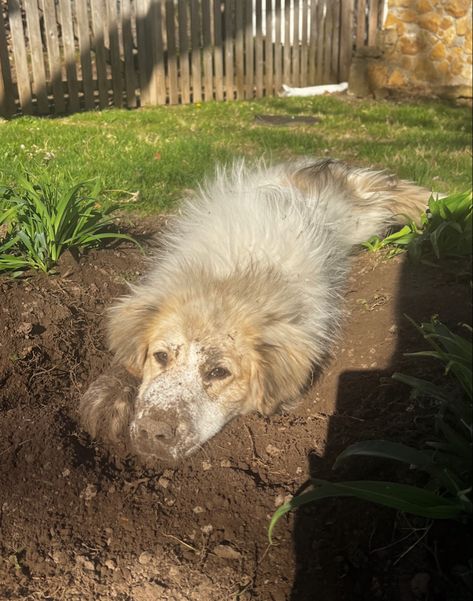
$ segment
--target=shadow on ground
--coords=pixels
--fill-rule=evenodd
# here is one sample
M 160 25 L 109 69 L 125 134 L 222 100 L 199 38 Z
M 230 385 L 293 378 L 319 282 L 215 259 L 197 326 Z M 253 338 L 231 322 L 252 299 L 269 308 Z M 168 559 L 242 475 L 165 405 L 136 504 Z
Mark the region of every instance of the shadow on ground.
M 344 332 L 344 339 L 361 339 L 363 345 L 369 344 L 370 332 L 378 331 L 378 341 L 383 339 L 378 330 L 385 328 L 386 340 L 393 334 L 397 339 L 386 366 L 379 369 L 377 363 L 378 347 L 374 339 L 372 348 L 359 347 L 355 352 L 371 354 L 372 362 L 363 369 L 340 371 L 334 412 L 329 421 L 326 446 L 323 453 L 315 451 L 308 455 L 308 470 L 311 477 L 334 480 L 379 479 L 406 481 L 415 477 L 400 465 L 363 458 L 350 460 L 334 472 L 331 468 L 338 454 L 350 444 L 359 440 L 382 438 L 416 445 L 433 427 L 432 411 L 425 407 L 415 406 L 409 396 L 409 389 L 390 378 L 395 371 L 436 378 L 442 372 L 428 361 L 404 357 L 405 353 L 425 349 L 427 344 L 408 320 L 407 315 L 417 322 L 428 321 L 435 315 L 451 328 L 456 329 L 459 323 L 470 323 L 469 266 L 452 263 L 442 268 L 413 264 L 404 259 L 399 270 L 396 298 L 392 300 L 392 325 L 376 311 L 375 304 L 384 300 L 385 288 L 381 279 L 378 293 L 367 291 L 371 299 L 357 299 L 368 308 L 367 314 L 353 315 Z M 413 601 L 421 599 L 445 599 L 439 565 L 435 566 L 442 554 L 442 548 L 434 558 L 428 544 L 412 545 L 421 535 L 415 535 L 414 524 L 423 529 L 425 521 L 408 517 L 405 521 L 393 511 L 351 499 L 337 499 L 301 507 L 296 513 L 293 536 L 296 567 L 290 601 L 312 601 L 316 599 L 331 599 L 355 601 L 374 600 Z M 456 549 L 456 561 L 462 561 L 462 549 Z M 447 563 L 451 566 L 456 563 L 453 555 Z M 347 423 L 341 416 L 350 416 L 351 423 Z M 416 583 L 424 578 L 420 590 Z M 435 539 L 431 545 L 443 544 Z

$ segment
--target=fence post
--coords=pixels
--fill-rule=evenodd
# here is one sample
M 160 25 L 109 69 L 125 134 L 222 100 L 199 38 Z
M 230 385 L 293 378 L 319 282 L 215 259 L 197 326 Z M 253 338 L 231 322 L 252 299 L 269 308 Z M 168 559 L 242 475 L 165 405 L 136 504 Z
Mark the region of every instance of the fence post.
M 340 0 L 335 0 L 332 7 L 333 15 L 332 40 L 331 65 L 331 79 L 334 83 L 338 83 L 340 81 L 339 77 L 340 67 L 340 20 L 341 17 L 340 12 Z
M 284 3 L 284 34 L 283 63 L 283 82 L 287 85 L 292 85 L 291 64 L 291 51 L 290 28 L 290 0 L 282 0 Z
M 165 4 L 166 16 L 165 14 L 166 32 L 166 42 L 168 69 L 169 104 L 177 104 L 179 99 L 178 90 L 178 75 L 177 68 L 176 45 L 175 16 L 175 5 L 174 0 L 166 0 Z
M 181 99 L 183 103 L 190 103 L 190 90 L 191 84 L 189 56 L 189 37 L 188 26 L 189 22 L 188 13 L 188 0 L 179 0 L 179 59 L 180 79 Z
M 224 56 L 224 52 L 222 32 L 222 0 L 214 0 L 213 34 L 214 48 L 215 90 L 216 101 L 220 101 L 224 100 L 224 77 L 223 72 Z
M 192 99 L 194 103 L 202 100 L 202 81 L 201 58 L 201 48 L 200 37 L 201 29 L 200 25 L 201 23 L 199 7 L 199 0 L 190 0 L 190 5 L 191 9 L 190 13 L 191 19 L 191 46 L 192 68 Z
M 212 100 L 214 88 L 212 53 L 212 36 L 211 32 L 212 22 L 212 13 L 210 0 L 201 0 L 202 12 L 202 39 L 203 43 L 202 60 L 204 96 L 205 100 Z
M 91 55 L 91 42 L 87 4 L 82 1 L 76 3 L 77 32 L 80 56 L 80 60 L 83 92 L 84 98 L 84 107 L 88 110 L 93 109 L 95 105 Z
M 0 10 L 0 114 L 8 118 L 16 112 L 15 97 L 16 96 L 11 74 L 11 67 L 8 52 L 5 24 Z
M 120 7 L 120 15 L 122 30 L 125 76 L 126 100 L 128 108 L 133 108 L 137 106 L 136 87 L 137 85 L 135 69 L 133 48 L 134 44 L 133 40 L 132 25 L 131 21 L 132 17 L 130 0 L 122 0 Z
M 353 48 L 353 42 L 352 38 L 354 9 L 354 0 L 341 0 L 341 12 L 340 33 L 339 76 L 341 81 L 348 81 L 349 70 L 352 58 Z
M 70 0 L 60 0 L 60 15 L 61 29 L 63 41 L 65 67 L 68 89 L 68 109 L 74 113 L 79 110 L 79 94 L 76 64 L 76 51 L 73 26 L 72 8 Z
M 273 16 L 272 5 L 271 0 L 266 0 L 265 17 L 265 26 L 264 49 L 264 62 L 265 82 L 264 87 L 266 96 L 273 95 L 274 78 L 273 73 L 273 38 L 272 34 Z
M 62 66 L 59 48 L 58 32 L 56 14 L 56 10 L 54 0 L 43 0 L 43 12 L 46 37 L 46 44 L 50 73 L 51 85 L 53 93 L 54 103 L 54 113 L 65 113 L 65 108 L 64 91 L 62 77 Z
M 263 79 L 264 75 L 263 70 L 263 63 L 264 59 L 263 54 L 262 20 L 262 0 L 255 0 L 255 22 L 256 26 L 255 45 L 255 79 L 256 97 L 258 98 L 263 96 Z
M 366 23 L 366 0 L 358 0 L 357 5 L 357 10 L 356 33 L 356 49 L 365 45 Z
M 242 0 L 236 0 L 234 19 L 235 37 L 235 65 L 236 85 L 237 99 L 241 99 L 244 98 L 245 81 L 245 72 L 244 35 L 244 4 Z
M 121 108 L 123 104 L 123 92 L 122 71 L 119 38 L 119 16 L 117 12 L 117 4 L 116 0 L 106 0 L 105 24 L 109 39 L 109 54 L 111 70 L 113 97 L 113 105 L 117 107 Z
M 224 38 L 225 60 L 225 76 L 226 100 L 234 100 L 234 61 L 233 38 L 233 20 L 232 16 L 233 0 L 223 0 L 224 10 L 224 32 L 225 30 Z
M 32 95 L 27 58 L 25 39 L 25 34 L 23 28 L 20 4 L 18 0 L 8 0 L 8 8 L 11 36 L 11 40 L 16 73 L 19 98 L 22 111 L 27 114 L 32 114 L 33 110 L 32 99 Z
M 253 4 L 252 0 L 243 0 L 243 34 L 244 56 L 244 98 L 248 99 L 252 99 L 254 94 L 254 47 L 253 24 Z
M 31 65 L 33 77 L 32 85 L 37 103 L 37 110 L 39 114 L 47 114 L 49 111 L 49 106 L 46 79 L 46 74 L 43 56 L 43 46 L 40 29 L 40 19 L 37 0 L 25 0 L 24 6 L 25 10 L 31 56 Z
M 275 0 L 274 29 L 275 29 L 274 50 L 274 85 L 276 94 L 280 92 L 282 85 L 282 61 L 283 59 L 282 54 L 281 31 L 281 0 Z

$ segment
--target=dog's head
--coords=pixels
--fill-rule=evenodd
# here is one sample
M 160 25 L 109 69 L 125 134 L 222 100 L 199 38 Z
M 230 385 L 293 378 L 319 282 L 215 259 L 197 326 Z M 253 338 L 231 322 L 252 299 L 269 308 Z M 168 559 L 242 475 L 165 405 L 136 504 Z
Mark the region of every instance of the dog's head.
M 182 286 L 158 300 L 150 287 L 139 287 L 133 295 L 123 299 L 112 309 L 109 327 L 110 346 L 119 362 L 141 381 L 132 409 L 127 415 L 127 426 L 133 452 L 148 461 L 153 458 L 175 460 L 191 454 L 235 417 L 255 410 L 267 415 L 296 398 L 309 376 L 313 357 L 313 350 L 298 319 L 300 308 L 293 295 L 288 295 L 280 279 L 269 271 L 263 274 L 251 271 L 218 280 L 203 273 L 191 275 Z

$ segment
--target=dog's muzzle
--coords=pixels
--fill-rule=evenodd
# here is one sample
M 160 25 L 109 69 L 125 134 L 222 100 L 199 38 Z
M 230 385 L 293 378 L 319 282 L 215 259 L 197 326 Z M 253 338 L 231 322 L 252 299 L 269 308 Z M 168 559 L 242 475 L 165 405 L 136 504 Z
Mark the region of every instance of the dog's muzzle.
M 167 461 L 175 461 L 194 446 L 192 442 L 194 438 L 189 422 L 183 419 L 183 415 L 174 410 L 163 410 L 152 408 L 135 418 L 130 425 L 130 436 L 133 449 L 138 455 L 153 457 Z

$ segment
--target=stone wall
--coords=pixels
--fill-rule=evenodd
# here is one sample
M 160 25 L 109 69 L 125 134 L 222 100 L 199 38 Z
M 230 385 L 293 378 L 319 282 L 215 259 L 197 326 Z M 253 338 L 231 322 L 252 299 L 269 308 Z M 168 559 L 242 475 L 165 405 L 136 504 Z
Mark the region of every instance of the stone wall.
M 472 0 L 387 0 L 387 14 L 383 29 L 378 35 L 376 48 L 361 48 L 355 55 L 350 74 L 349 88 L 352 93 L 363 96 L 371 93 L 380 96 L 398 93 L 472 98 Z

